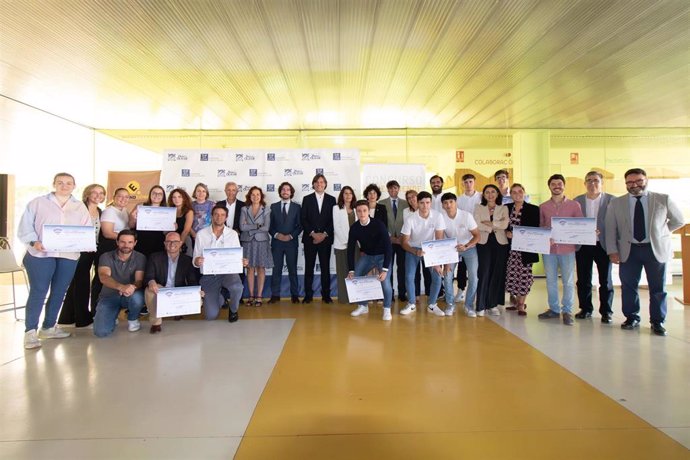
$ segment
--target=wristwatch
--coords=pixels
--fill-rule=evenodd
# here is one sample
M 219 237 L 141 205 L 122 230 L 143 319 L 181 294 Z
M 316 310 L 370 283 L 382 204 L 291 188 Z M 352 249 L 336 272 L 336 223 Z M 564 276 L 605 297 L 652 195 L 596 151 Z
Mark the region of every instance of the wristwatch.
M 29 246 L 33 248 L 33 247 L 36 242 L 37 241 L 30 241 L 29 244 Z

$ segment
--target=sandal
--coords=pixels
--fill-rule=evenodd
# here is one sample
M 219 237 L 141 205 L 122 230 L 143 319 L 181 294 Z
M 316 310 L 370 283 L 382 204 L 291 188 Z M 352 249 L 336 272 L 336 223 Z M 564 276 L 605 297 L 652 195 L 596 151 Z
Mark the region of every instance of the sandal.
M 262 305 L 262 298 L 257 298 L 255 301 L 254 306 L 257 307 L 261 307 Z
M 250 307 L 254 306 L 255 299 L 253 298 L 255 297 L 249 297 L 246 302 L 246 304 L 249 308 Z

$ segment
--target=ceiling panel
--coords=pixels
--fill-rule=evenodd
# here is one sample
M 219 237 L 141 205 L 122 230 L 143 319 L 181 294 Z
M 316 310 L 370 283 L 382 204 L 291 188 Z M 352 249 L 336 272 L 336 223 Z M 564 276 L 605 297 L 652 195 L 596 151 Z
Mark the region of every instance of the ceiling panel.
M 686 0 L 217 0 L 0 0 L 0 94 L 84 125 L 101 129 L 306 129 L 447 127 L 452 128 L 567 128 L 690 127 L 690 2 Z

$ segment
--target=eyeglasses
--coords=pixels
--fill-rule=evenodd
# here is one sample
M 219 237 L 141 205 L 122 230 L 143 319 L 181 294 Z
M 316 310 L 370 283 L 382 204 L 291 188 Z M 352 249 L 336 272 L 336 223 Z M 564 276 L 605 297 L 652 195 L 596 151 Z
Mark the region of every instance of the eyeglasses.
M 165 241 L 164 244 L 171 245 L 177 245 L 181 244 L 181 241 Z
M 602 182 L 598 179 L 589 179 L 585 181 L 587 182 L 585 183 L 591 184 L 598 183 Z
M 645 181 L 644 179 L 638 179 L 640 180 L 632 181 L 627 181 L 624 183 L 628 186 L 640 185 L 644 185 Z
M 164 193 L 162 192 L 152 192 L 151 195 L 154 196 L 164 196 Z

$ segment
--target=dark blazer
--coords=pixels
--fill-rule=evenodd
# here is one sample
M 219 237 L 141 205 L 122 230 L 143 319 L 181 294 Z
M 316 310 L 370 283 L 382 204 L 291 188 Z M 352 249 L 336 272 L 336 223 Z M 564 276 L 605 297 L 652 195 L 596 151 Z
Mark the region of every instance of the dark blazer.
M 287 217 L 284 217 L 282 213 L 282 201 L 281 201 L 271 204 L 270 209 L 271 219 L 270 217 L 269 233 L 273 238 L 276 233 L 286 234 L 290 234 L 295 244 L 297 244 L 299 235 L 302 231 L 301 216 L 301 206 L 292 200 L 288 209 Z
M 152 280 L 161 285 L 165 286 L 167 281 L 168 263 L 168 256 L 166 251 L 152 253 L 148 258 L 146 268 L 144 280 L 145 286 Z M 175 287 L 191 286 L 195 286 L 199 284 L 197 271 L 192 264 L 192 258 L 184 254 L 180 254 L 178 260 L 175 276 Z
M 318 205 L 315 193 L 310 193 L 303 198 L 301 213 L 301 222 L 303 230 L 303 234 L 302 239 L 303 243 L 311 243 L 310 233 L 314 232 L 319 233 L 326 232 L 328 236 L 325 241 L 329 245 L 333 244 L 334 227 L 333 222 L 333 208 L 336 204 L 336 199 L 331 195 L 325 193 L 320 214 L 318 209 Z
M 540 214 L 538 206 L 524 202 L 521 212 L 520 223 L 521 226 L 538 227 L 540 226 Z M 537 253 L 521 252 L 521 256 L 523 264 L 530 264 L 539 262 L 539 254 Z M 505 206 L 508 208 L 509 219 L 513 211 L 514 203 L 510 203 Z M 512 225 L 507 229 L 512 232 Z
M 388 230 L 388 223 L 387 210 L 384 204 L 380 203 L 377 203 L 375 208 L 375 212 L 374 219 L 380 220 L 384 225 Z M 401 213 L 400 209 L 398 213 Z
M 613 195 L 602 192 L 601 200 L 599 210 L 597 216 L 597 228 L 599 231 L 599 242 L 604 251 L 607 251 L 606 240 L 606 232 L 605 228 L 606 222 L 606 212 L 611 199 L 615 198 Z M 586 215 L 586 195 L 584 194 L 574 198 L 574 201 L 576 201 L 580 204 L 583 216 L 588 217 L 595 217 Z M 575 250 L 579 250 L 581 246 L 577 246 Z
M 236 200 L 235 213 L 233 219 L 233 223 L 232 228 L 240 235 L 240 227 L 239 227 L 241 212 L 242 208 L 245 206 L 245 202 L 238 199 Z M 216 203 L 216 205 L 224 206 L 227 210 L 227 200 L 223 200 Z

